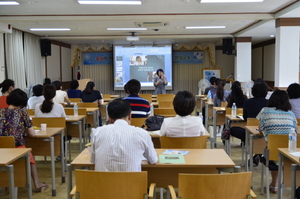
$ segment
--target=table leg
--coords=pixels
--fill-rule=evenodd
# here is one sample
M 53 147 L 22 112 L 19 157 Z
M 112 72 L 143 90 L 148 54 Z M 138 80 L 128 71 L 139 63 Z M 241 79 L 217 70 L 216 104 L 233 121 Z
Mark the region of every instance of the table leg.
M 29 151 L 26 155 L 26 173 L 27 187 L 28 195 L 28 199 L 32 199 L 32 189 L 31 176 L 30 161 L 30 153 Z
M 278 167 L 278 189 L 277 196 L 278 194 L 278 199 L 281 199 L 282 197 L 282 191 L 283 175 L 283 171 L 282 173 L 283 169 L 282 171 L 283 167 L 283 158 L 284 158 L 282 154 L 280 153 L 279 152 Z M 290 177 L 293 179 L 293 176 Z M 290 185 L 293 186 L 293 185 L 294 184 Z M 291 194 L 292 196 L 292 193 Z
M 291 167 L 291 175 L 292 173 L 291 178 L 291 198 L 295 199 L 296 185 L 296 172 L 298 169 L 298 165 L 296 164 L 292 164 Z M 281 194 L 282 196 L 282 191 L 280 192 Z
M 250 135 L 250 150 L 249 150 L 250 152 L 249 157 L 250 155 L 250 164 L 249 162 L 250 166 L 250 172 L 254 171 L 253 170 L 253 142 L 254 136 L 252 135 Z M 252 174 L 251 183 L 251 188 L 252 186 L 253 180 L 253 176 Z
M 67 197 L 68 199 L 72 199 L 72 196 L 71 198 L 70 193 L 72 189 L 72 168 L 70 164 L 67 164 Z
M 15 195 L 14 186 L 14 166 L 12 165 L 7 165 L 6 168 L 7 173 L 8 171 L 9 179 L 9 185 L 10 199 L 16 199 Z
M 63 147 L 65 143 L 64 140 L 64 135 L 63 131 L 60 133 L 61 137 L 61 148 L 60 146 L 61 150 L 61 157 L 62 155 L 61 160 L 61 167 L 62 179 L 62 183 L 65 183 L 65 159 L 67 154 L 65 154 L 64 147 Z
M 78 124 L 79 136 L 79 142 L 80 152 L 82 152 L 83 148 L 82 133 L 83 133 L 82 130 L 81 126 L 82 122 L 80 121 L 78 121 L 77 124 Z
M 215 148 L 215 146 L 214 146 L 216 142 L 216 138 L 217 132 L 216 134 L 217 129 L 216 131 L 217 126 L 216 125 L 217 111 L 215 110 L 213 110 L 213 133 L 212 137 L 213 136 L 211 140 L 211 149 Z
M 56 196 L 56 190 L 55 175 L 55 165 L 54 158 L 55 160 L 54 153 L 54 137 L 51 137 L 49 138 L 50 142 L 50 146 L 51 162 L 51 170 L 52 186 L 52 196 Z M 62 156 L 64 155 L 62 154 L 61 154 Z
M 208 126 L 208 104 L 205 104 L 205 127 L 207 130 Z
M 249 131 L 247 130 L 245 130 L 245 150 L 246 148 L 245 153 L 245 164 L 244 162 L 245 166 L 245 171 L 248 172 L 249 170 L 248 163 L 247 162 L 249 153 L 248 148 L 249 147 L 248 144 L 249 146 L 248 141 Z
M 99 122 L 99 115 L 100 115 L 99 111 L 100 113 L 99 109 L 95 111 L 95 119 L 94 117 L 95 121 L 95 126 L 96 124 L 95 128 L 96 128 L 100 125 Z

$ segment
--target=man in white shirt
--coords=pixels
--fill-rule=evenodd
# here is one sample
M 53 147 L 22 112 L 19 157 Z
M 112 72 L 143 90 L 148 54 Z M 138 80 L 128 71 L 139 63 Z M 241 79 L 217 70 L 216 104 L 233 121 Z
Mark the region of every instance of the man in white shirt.
M 136 127 L 130 125 L 131 119 L 131 108 L 129 103 L 125 100 L 119 99 L 114 99 L 107 107 L 110 124 L 98 128 L 93 131 L 92 144 L 92 151 L 90 161 L 95 164 L 95 170 L 100 171 L 141 171 L 141 162 L 146 159 L 151 164 L 155 164 L 158 159 L 150 136 L 148 132 L 140 128 Z

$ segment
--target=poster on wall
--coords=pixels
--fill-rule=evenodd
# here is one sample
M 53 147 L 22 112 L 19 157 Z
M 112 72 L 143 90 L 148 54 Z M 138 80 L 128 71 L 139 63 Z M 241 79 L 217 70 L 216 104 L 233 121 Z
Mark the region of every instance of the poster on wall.
M 203 78 L 208 80 L 209 81 L 211 77 L 221 78 L 222 76 L 221 72 L 222 72 L 221 68 L 217 68 L 214 67 L 210 68 L 203 68 Z
M 112 64 L 112 53 L 83 53 L 83 64 L 86 65 L 103 65 Z
M 196 51 L 192 52 L 173 52 L 173 64 L 202 64 L 203 62 L 203 51 Z

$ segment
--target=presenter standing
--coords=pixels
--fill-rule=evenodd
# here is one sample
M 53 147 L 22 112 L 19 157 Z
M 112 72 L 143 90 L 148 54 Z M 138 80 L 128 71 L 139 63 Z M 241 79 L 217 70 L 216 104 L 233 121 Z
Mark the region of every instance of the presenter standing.
M 157 75 L 154 79 L 155 93 L 154 91 L 155 96 L 157 94 L 166 94 L 165 86 L 168 84 L 166 77 L 164 75 L 164 71 L 162 69 L 158 69 L 156 73 Z

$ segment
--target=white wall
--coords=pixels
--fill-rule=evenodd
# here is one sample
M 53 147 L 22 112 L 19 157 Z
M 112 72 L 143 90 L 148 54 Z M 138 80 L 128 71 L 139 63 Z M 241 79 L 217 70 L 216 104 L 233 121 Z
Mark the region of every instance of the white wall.
M 68 81 L 72 81 L 73 78 L 72 77 L 71 59 L 71 49 L 69 48 L 61 47 L 61 55 L 62 75 L 62 82 Z
M 264 47 L 264 75 L 263 79 L 267 81 L 275 81 L 275 48 L 275 44 L 273 44 Z
M 215 51 L 216 55 L 216 67 L 222 69 L 222 77 L 220 78 L 224 78 L 224 79 L 233 73 L 234 73 L 234 61 L 235 55 L 230 55 L 222 54 L 222 50 L 217 50 Z M 234 77 L 229 77 L 232 78 Z

